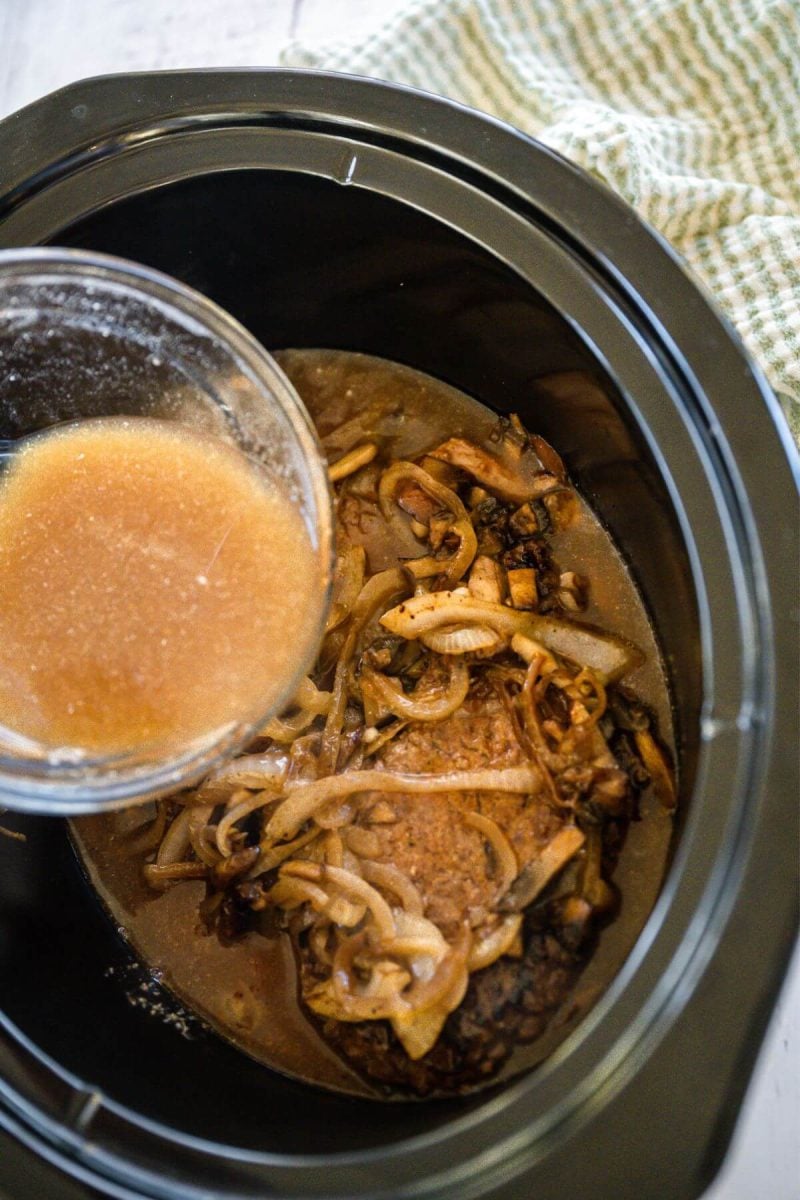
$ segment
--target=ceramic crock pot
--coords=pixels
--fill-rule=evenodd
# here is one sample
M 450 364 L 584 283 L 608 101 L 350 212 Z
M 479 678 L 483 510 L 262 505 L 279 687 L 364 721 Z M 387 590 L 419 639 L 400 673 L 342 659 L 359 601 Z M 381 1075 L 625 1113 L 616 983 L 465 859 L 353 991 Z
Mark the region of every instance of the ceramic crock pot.
M 555 445 L 631 565 L 658 632 L 670 678 L 679 744 L 681 799 L 672 860 L 659 900 L 626 965 L 591 1012 L 544 1064 L 517 1079 L 459 1101 L 385 1105 L 328 1094 L 268 1071 L 209 1033 L 187 1038 L 131 1001 L 132 956 L 83 881 L 61 821 L 22 817 L 28 843 L 0 841 L 0 1123 L 12 1137 L 4 1154 L 24 1156 L 18 1186 L 52 1170 L 46 1194 L 173 1198 L 216 1197 L 551 1200 L 696 1198 L 711 1179 L 722 1156 L 796 932 L 796 758 L 795 487 L 790 444 L 775 399 L 733 333 L 655 234 L 604 187 L 538 143 L 475 112 L 402 88 L 347 77 L 277 70 L 117 76 L 76 83 L 0 124 L 0 247 L 51 244 L 115 253 L 165 271 L 206 294 L 236 316 L 266 347 L 345 347 L 403 362 L 452 383 L 500 412 L 513 410 Z M 550 389 L 541 382 L 557 374 L 573 384 Z

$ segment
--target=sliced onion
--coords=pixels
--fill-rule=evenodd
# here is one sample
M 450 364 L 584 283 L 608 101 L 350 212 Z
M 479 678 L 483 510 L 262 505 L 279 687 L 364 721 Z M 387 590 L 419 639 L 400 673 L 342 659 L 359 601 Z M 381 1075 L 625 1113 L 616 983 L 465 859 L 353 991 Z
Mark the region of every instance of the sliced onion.
M 334 802 L 329 805 L 325 804 L 314 812 L 314 821 L 322 830 L 334 830 L 343 828 L 352 822 L 354 814 L 354 806 L 346 801 L 342 802 Z
M 334 577 L 332 601 L 325 629 L 326 636 L 347 618 L 355 602 L 364 585 L 366 566 L 366 551 L 363 545 L 347 545 L 337 555 Z
M 388 710 L 396 716 L 419 721 L 439 721 L 453 713 L 463 704 L 469 689 L 469 670 L 463 662 L 457 661 L 447 664 L 449 676 L 445 689 L 432 690 L 426 695 L 420 695 L 419 688 L 412 696 L 404 693 L 399 683 L 367 666 L 362 671 L 362 678 L 366 677 L 371 687 Z
M 411 1061 L 416 1061 L 424 1056 L 436 1043 L 451 1009 L 442 1004 L 437 1008 L 417 1013 L 403 1012 L 392 1017 L 391 1022 L 393 1030 Z M 467 973 L 463 971 L 465 978 Z
M 504 895 L 511 886 L 519 871 L 516 855 L 511 844 L 505 834 L 494 820 L 480 813 L 473 811 L 463 813 L 463 820 L 466 825 L 477 830 L 491 844 L 499 869 L 499 876 L 496 894 L 497 898 Z
M 401 568 L 392 568 L 372 576 L 363 588 L 355 602 L 346 638 L 338 659 L 335 672 L 332 697 L 322 737 L 320 756 L 320 769 L 323 773 L 335 770 L 337 763 L 341 732 L 347 701 L 347 686 L 349 669 L 360 635 L 377 610 L 399 595 L 407 593 L 409 586 L 407 578 Z
M 449 586 L 453 586 L 464 574 L 472 562 L 477 550 L 477 537 L 466 509 L 456 493 L 420 467 L 410 462 L 400 461 L 394 463 L 382 474 L 379 486 L 379 501 L 382 514 L 387 523 L 392 524 L 397 518 L 392 502 L 398 483 L 409 478 L 453 515 L 453 524 L 449 530 L 459 538 L 459 547 L 448 559 L 437 559 L 430 555 L 407 561 L 404 566 L 417 580 L 443 574 Z
M 380 623 L 393 634 L 414 640 L 444 627 L 468 623 L 484 625 L 505 636 L 511 637 L 515 632 L 522 632 L 530 618 L 530 614 L 518 612 L 502 605 L 476 599 L 466 588 L 418 595 L 406 600 L 382 616 Z
M 465 967 L 472 941 L 472 933 L 465 924 L 461 930 L 455 944 L 449 947 L 434 975 L 428 980 L 416 981 L 405 995 L 405 999 L 411 1008 L 418 1011 L 434 1006 L 452 990 L 459 974 Z
M 348 451 L 335 463 L 328 468 L 328 474 L 331 484 L 336 483 L 354 473 L 362 467 L 368 465 L 375 457 L 378 451 L 378 446 L 374 443 L 368 442 L 361 445 L 354 447 Z
M 159 867 L 177 863 L 184 859 L 190 846 L 189 824 L 192 812 L 191 806 L 186 806 L 172 822 L 158 850 L 156 862 Z
M 345 831 L 345 839 L 348 850 L 360 858 L 369 860 L 374 859 L 381 851 L 381 840 L 375 832 L 357 825 L 353 825 Z
M 412 972 L 414 977 L 424 982 L 432 978 L 437 966 L 450 950 L 449 946 L 440 929 L 431 921 L 420 914 L 412 913 L 406 910 L 395 910 L 395 917 L 398 934 L 392 941 L 383 943 L 382 949 L 395 956 L 399 956 L 409 959 Z
M 409 598 L 382 616 L 381 624 L 393 634 L 413 640 L 429 634 L 442 627 L 471 623 L 487 626 L 508 639 L 519 633 L 541 643 L 545 648 L 595 672 L 603 682 L 614 681 L 644 660 L 641 652 L 630 644 L 601 630 L 571 621 L 537 613 L 516 611 L 506 606 L 476 599 L 468 593 L 460 590 L 434 592 Z
M 328 865 L 341 868 L 343 864 L 344 846 L 342 839 L 339 833 L 334 830 L 330 830 L 325 833 L 321 840 L 324 862 Z
M 299 733 L 303 732 L 316 716 L 327 713 L 330 707 L 332 697 L 330 692 L 319 690 L 310 677 L 305 677 L 301 682 L 287 710 L 298 709 L 299 711 L 291 715 L 273 719 L 261 730 L 261 736 L 270 737 L 278 742 L 291 743 Z
M 643 663 L 644 657 L 640 650 L 627 641 L 590 626 L 546 615 L 527 614 L 532 634 L 550 651 L 594 672 L 602 683 L 613 682 Z
M 518 767 L 454 772 L 435 775 L 413 775 L 372 769 L 331 776 L 309 783 L 288 783 L 285 789 L 286 797 L 268 823 L 266 834 L 273 842 L 288 838 L 323 805 L 336 798 L 368 791 L 419 794 L 453 791 L 494 791 L 529 794 L 538 790 L 542 775 L 532 765 Z
M 394 495 L 398 485 L 403 480 L 410 479 L 429 495 L 440 503 L 443 508 L 452 513 L 456 520 L 469 520 L 465 507 L 455 492 L 414 463 L 398 459 L 382 473 L 379 485 L 379 503 L 383 517 L 390 524 L 396 519 L 393 505 Z
M 311 880 L 292 877 L 282 873 L 268 894 L 268 898 L 271 903 L 279 907 L 288 908 L 296 907 L 304 903 L 309 903 L 318 912 L 324 912 L 329 904 L 330 898 L 327 892 Z
M 449 531 L 457 536 L 459 540 L 458 547 L 449 558 L 437 558 L 432 555 L 427 555 L 419 558 L 405 560 L 404 567 L 416 580 L 427 579 L 442 575 L 446 586 L 453 587 L 464 575 L 474 559 L 477 549 L 477 537 L 471 522 L 468 518 L 454 522 Z
M 585 841 L 585 834 L 575 826 L 564 826 L 535 858 L 522 869 L 511 889 L 499 904 L 503 910 L 519 911 L 528 906 L 566 865 L 582 847 Z
M 401 994 L 410 981 L 410 974 L 395 962 L 378 960 L 373 965 L 368 984 L 364 988 L 358 985 L 353 976 L 353 964 L 356 957 L 369 948 L 368 935 L 364 932 L 342 940 L 335 953 L 328 1002 L 334 1000 L 341 1019 L 352 1021 L 387 1018 L 407 1007 Z M 311 1001 L 316 992 L 306 997 L 306 1001 L 316 1012 L 321 1010 Z
M 273 870 L 299 850 L 307 847 L 321 835 L 318 828 L 314 827 L 292 840 L 275 846 L 271 842 L 261 841 L 261 853 L 249 878 L 256 877 L 269 871 Z
M 275 800 L 275 793 L 270 791 L 261 791 L 257 793 L 247 793 L 235 803 L 229 806 L 227 810 L 218 823 L 216 829 L 215 841 L 220 854 L 224 857 L 228 857 L 232 853 L 229 841 L 230 833 L 235 825 L 251 813 Z M 233 795 L 241 797 L 243 793 L 239 792 Z
M 324 864 L 294 861 L 287 863 L 281 868 L 281 878 L 295 878 L 332 884 L 347 895 L 361 901 L 371 912 L 381 938 L 389 940 L 396 935 L 396 925 L 390 908 L 378 891 L 363 879 L 349 871 Z
M 519 934 L 522 923 L 522 915 L 518 913 L 504 915 L 495 927 L 487 934 L 476 938 L 470 951 L 467 965 L 470 972 L 478 971 L 490 965 L 511 949 Z
M 332 980 L 328 980 L 318 985 L 310 992 L 304 995 L 304 1003 L 319 1016 L 345 1022 L 355 1022 L 391 1018 L 403 1005 L 401 993 L 408 980 L 408 975 L 392 963 L 392 971 L 387 973 L 385 989 L 377 990 L 371 994 L 354 995 L 348 992 L 341 998 L 334 993 Z
M 535 489 L 536 475 L 530 476 L 519 468 L 515 469 L 480 447 L 464 438 L 453 437 L 434 450 L 430 451 L 431 456 L 463 470 L 479 483 L 501 499 L 519 504 L 530 498 Z
M 535 660 L 538 660 L 538 670 L 543 673 L 555 670 L 557 665 L 551 654 L 543 645 L 532 638 L 518 632 L 511 638 L 511 649 L 529 665 Z
M 262 789 L 270 788 L 279 791 L 288 771 L 289 757 L 283 751 L 268 751 L 260 754 L 245 755 L 231 761 L 208 776 L 196 793 L 197 803 L 207 803 L 224 796 L 237 788 Z
M 331 897 L 325 910 L 325 914 L 335 926 L 346 928 L 353 928 L 361 923 L 367 910 L 365 905 L 352 902 L 341 895 Z
M 423 644 L 434 652 L 446 655 L 458 655 L 498 650 L 503 645 L 503 639 L 488 626 L 475 624 L 440 628 L 422 637 Z
M 395 721 L 383 728 L 378 735 L 364 747 L 364 753 L 365 757 L 373 756 L 404 729 L 408 726 L 408 721 L 404 719 Z
M 146 864 L 143 869 L 144 875 L 147 882 L 151 887 L 161 890 L 171 882 L 190 879 L 203 879 L 207 877 L 209 868 L 204 863 L 183 861 L 166 864 Z
M 362 872 L 365 879 L 385 891 L 389 891 L 399 899 L 406 914 L 422 917 L 424 908 L 423 901 L 418 890 L 408 876 L 393 865 L 368 861 L 362 863 Z
M 197 858 L 209 866 L 214 866 L 219 862 L 220 856 L 216 848 L 212 848 L 206 841 L 209 830 L 209 822 L 214 810 L 215 805 L 206 805 L 204 806 L 194 806 L 188 810 L 190 814 L 189 827 L 189 837 L 191 845 Z
M 153 820 L 135 831 L 130 841 L 126 841 L 125 850 L 126 857 L 137 857 L 155 850 L 160 844 L 163 838 L 166 826 L 166 820 L 167 806 L 165 801 L 155 801 L 155 815 Z

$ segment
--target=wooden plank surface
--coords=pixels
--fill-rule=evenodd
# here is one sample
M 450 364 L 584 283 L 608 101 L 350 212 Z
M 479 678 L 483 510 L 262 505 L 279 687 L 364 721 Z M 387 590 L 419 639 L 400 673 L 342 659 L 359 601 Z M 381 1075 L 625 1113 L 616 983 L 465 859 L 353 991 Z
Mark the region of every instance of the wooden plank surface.
M 0 117 L 73 80 L 110 72 L 206 66 L 276 66 L 281 47 L 294 37 L 315 40 L 347 36 L 378 25 L 400 6 L 403 0 L 0 0 Z M 770 1027 L 726 1163 L 705 1200 L 800 1200 L 800 1072 L 797 1065 L 800 1042 L 800 959 L 797 955 Z

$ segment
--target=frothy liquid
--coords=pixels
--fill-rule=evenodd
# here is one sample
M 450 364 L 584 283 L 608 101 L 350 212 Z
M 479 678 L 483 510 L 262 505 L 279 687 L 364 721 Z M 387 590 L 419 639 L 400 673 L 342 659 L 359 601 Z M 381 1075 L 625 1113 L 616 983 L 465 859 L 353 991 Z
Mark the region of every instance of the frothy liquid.
M 74 423 L 24 442 L 0 482 L 0 725 L 50 747 L 65 746 L 97 753 L 130 752 L 150 747 L 172 753 L 242 717 L 255 717 L 279 699 L 296 668 L 318 600 L 319 571 L 305 523 L 290 499 L 270 487 L 243 455 L 216 439 L 164 420 L 117 417 Z

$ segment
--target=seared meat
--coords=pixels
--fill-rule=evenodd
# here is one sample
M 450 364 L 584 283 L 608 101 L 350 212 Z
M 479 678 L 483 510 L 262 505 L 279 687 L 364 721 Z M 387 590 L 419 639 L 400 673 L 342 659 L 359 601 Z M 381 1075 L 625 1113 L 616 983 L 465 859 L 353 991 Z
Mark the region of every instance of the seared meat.
M 464 812 L 478 812 L 495 820 L 510 841 L 520 865 L 527 863 L 539 847 L 547 843 L 564 822 L 545 798 L 493 792 L 474 793 L 454 792 L 421 796 L 391 795 L 390 802 L 396 821 L 372 826 L 381 844 L 377 860 L 391 863 L 410 877 L 424 898 L 426 915 L 452 940 L 465 916 L 477 925 L 496 897 L 496 866 L 480 832 L 462 822 Z M 439 723 L 414 723 L 396 737 L 380 755 L 385 768 L 416 775 L 514 766 L 526 760 L 508 709 L 493 685 L 483 682 L 474 687 L 463 707 Z
M 490 1080 L 508 1059 L 515 1046 L 533 1041 L 544 1032 L 551 1018 L 569 994 L 588 955 L 590 940 L 587 936 L 579 949 L 563 944 L 550 930 L 549 906 L 530 912 L 524 928 L 524 951 L 522 959 L 503 957 L 488 967 L 472 975 L 462 1004 L 449 1016 L 435 1045 L 422 1059 L 411 1060 L 387 1021 L 344 1022 L 331 1020 L 317 1021 L 327 1042 L 370 1081 L 385 1088 L 388 1094 L 404 1092 L 423 1097 L 464 1092 Z M 297 942 L 303 989 L 311 986 L 319 971 L 302 935 Z
M 528 914 L 523 934 L 522 958 L 505 956 L 472 975 L 463 1002 L 448 1018 L 435 1046 L 419 1060 L 412 1060 L 387 1021 L 347 1022 L 314 1017 L 327 1041 L 370 1080 L 393 1090 L 400 1088 L 419 1095 L 463 1091 L 491 1077 L 507 1059 L 516 1044 L 537 1038 L 572 986 L 584 957 L 573 944 L 562 943 L 550 930 L 550 905 Z M 495 820 L 511 842 L 520 866 L 531 860 L 565 824 L 565 814 L 557 812 L 548 797 L 485 792 L 379 796 L 376 792 L 365 797 L 356 823 L 376 834 L 380 848 L 374 860 L 400 868 L 415 884 L 423 898 L 425 915 L 452 941 L 465 918 L 472 925 L 478 926 L 496 902 L 495 863 L 482 835 L 462 821 L 465 813 L 478 812 Z M 386 770 L 425 774 L 514 766 L 526 759 L 520 736 L 498 685 L 479 679 L 462 708 L 440 723 L 413 723 L 394 739 L 379 756 Z M 294 929 L 301 972 L 301 994 L 309 992 L 323 974 L 309 949 L 305 930 Z

